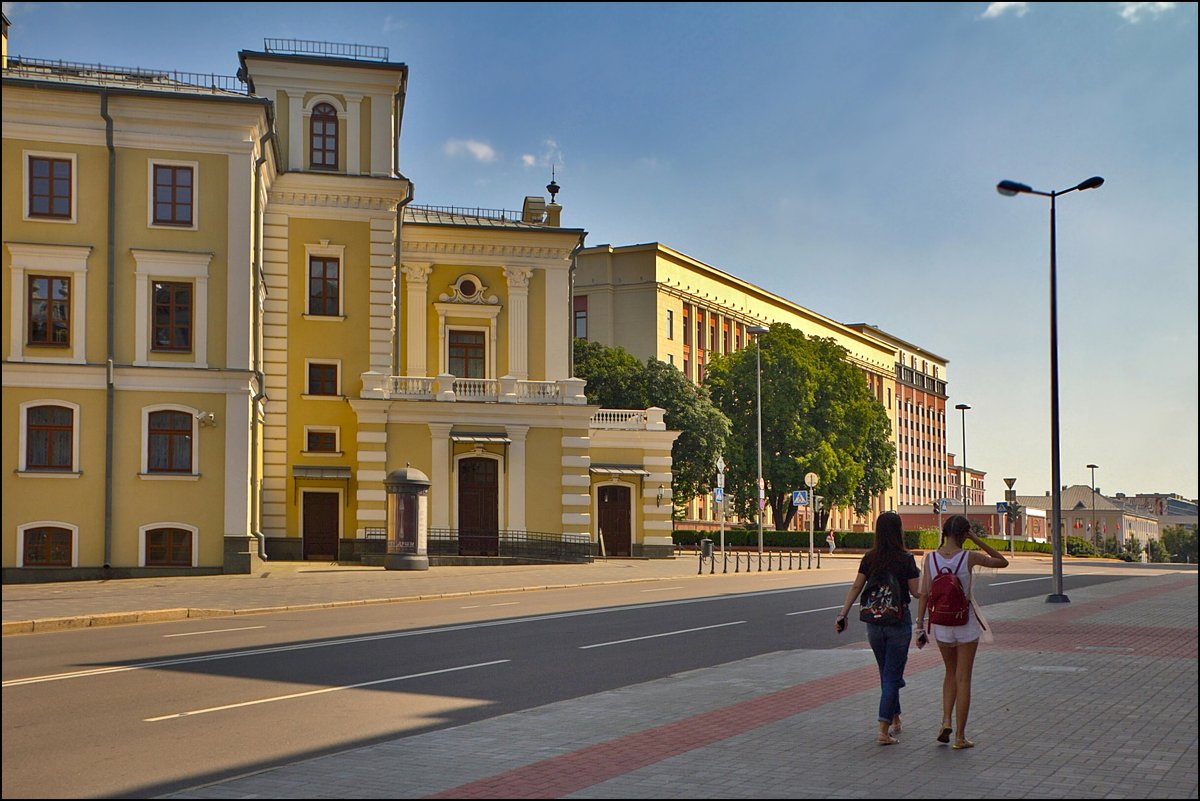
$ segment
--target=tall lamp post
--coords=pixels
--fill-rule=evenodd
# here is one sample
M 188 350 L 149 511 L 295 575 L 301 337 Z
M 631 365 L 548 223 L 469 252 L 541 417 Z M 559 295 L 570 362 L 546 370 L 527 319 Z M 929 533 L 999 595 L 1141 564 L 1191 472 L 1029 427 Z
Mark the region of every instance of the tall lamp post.
M 1103 177 L 1095 176 L 1065 190 L 1047 192 L 1036 190 L 1027 185 L 1007 180 L 998 183 L 996 189 L 1002 195 L 1032 194 L 1050 198 L 1050 333 L 1051 451 L 1053 530 L 1052 528 L 1054 592 L 1045 599 L 1050 603 L 1068 603 L 1069 599 L 1063 592 L 1062 559 L 1062 521 L 1059 440 L 1059 406 L 1057 340 L 1056 233 L 1055 214 L 1057 197 L 1073 191 L 1099 188 L 1104 182 Z
M 960 403 L 954 407 L 961 412 L 962 418 L 962 425 L 963 453 L 962 464 L 960 467 L 960 482 L 962 486 L 963 500 L 963 513 L 964 517 L 968 515 L 968 500 L 970 493 L 970 486 L 968 482 L 967 467 L 966 442 L 965 417 L 965 411 L 971 409 L 969 405 Z
M 758 338 L 762 334 L 768 332 L 769 328 L 765 326 L 751 326 L 746 329 L 748 333 L 755 335 L 756 354 L 757 434 L 757 465 L 759 510 L 758 515 L 758 545 L 759 567 L 760 571 L 763 552 L 763 517 L 765 510 L 765 486 L 762 465 L 762 404 L 761 381 L 761 343 Z
M 1100 547 L 1103 543 L 1100 539 L 1100 534 L 1096 524 L 1095 505 L 1095 496 L 1096 492 L 1095 485 L 1095 471 L 1099 466 L 1095 464 L 1089 464 L 1085 466 L 1091 471 L 1091 487 L 1092 491 L 1091 508 L 1091 528 L 1094 542 Z

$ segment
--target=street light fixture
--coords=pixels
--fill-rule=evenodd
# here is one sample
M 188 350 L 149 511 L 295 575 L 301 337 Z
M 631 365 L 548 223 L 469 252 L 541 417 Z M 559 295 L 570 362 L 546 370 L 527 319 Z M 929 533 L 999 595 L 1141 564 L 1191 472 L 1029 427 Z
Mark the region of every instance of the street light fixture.
M 762 460 L 762 405 L 761 382 L 761 344 L 757 337 L 769 331 L 767 326 L 751 326 L 746 329 L 749 334 L 755 335 L 756 356 L 757 418 L 757 456 L 758 494 L 759 505 L 758 516 L 758 550 L 760 571 L 763 551 L 763 517 L 765 510 L 765 485 L 763 477 Z
M 1069 603 L 1069 598 L 1063 593 L 1062 578 L 1062 520 L 1059 445 L 1059 406 L 1057 349 L 1056 226 L 1055 222 L 1056 198 L 1072 191 L 1099 188 L 1104 182 L 1103 177 L 1095 176 L 1065 190 L 1046 192 L 1035 190 L 1026 184 L 1005 180 L 998 183 L 996 189 L 1002 195 L 1032 194 L 1050 198 L 1050 335 L 1051 451 L 1053 528 L 1052 532 L 1053 556 L 1054 592 L 1045 599 L 1050 603 Z
M 1092 493 L 1091 506 L 1092 518 L 1091 522 L 1093 539 L 1097 544 L 1099 549 L 1102 544 L 1096 522 L 1095 507 L 1095 497 L 1096 493 L 1095 484 L 1095 471 L 1099 466 L 1095 464 L 1089 464 L 1085 466 L 1091 471 L 1091 485 Z
M 967 474 L 966 440 L 965 419 L 965 411 L 971 409 L 969 405 L 960 403 L 954 407 L 962 413 L 962 430 L 963 448 L 962 463 L 960 467 L 960 482 L 962 487 L 963 501 L 963 515 L 968 516 L 968 501 L 970 490 Z

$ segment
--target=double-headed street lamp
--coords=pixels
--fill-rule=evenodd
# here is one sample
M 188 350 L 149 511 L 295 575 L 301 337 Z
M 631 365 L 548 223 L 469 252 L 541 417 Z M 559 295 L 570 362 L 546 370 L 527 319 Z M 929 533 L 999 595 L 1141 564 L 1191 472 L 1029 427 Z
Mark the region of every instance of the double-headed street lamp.
M 763 517 L 765 510 L 765 485 L 763 477 L 762 460 L 762 404 L 761 381 L 761 343 L 758 338 L 761 334 L 768 332 L 769 328 L 765 326 L 751 326 L 746 329 L 749 334 L 755 335 L 756 358 L 757 416 L 757 455 L 758 499 L 759 504 L 758 519 L 758 550 L 760 571 L 763 551 Z
M 967 471 L 966 441 L 965 418 L 965 411 L 971 409 L 969 405 L 960 403 L 954 407 L 962 413 L 962 436 L 963 444 L 962 463 L 959 469 L 961 489 L 963 497 L 963 515 L 968 516 L 968 500 L 970 492 L 970 486 L 968 482 Z
M 1001 195 L 1033 194 L 1050 198 L 1050 330 L 1051 450 L 1053 528 L 1052 532 L 1053 556 L 1054 592 L 1046 598 L 1048 603 L 1067 603 L 1070 599 L 1063 593 L 1062 578 L 1062 520 L 1059 445 L 1059 406 L 1057 340 L 1056 248 L 1055 201 L 1058 196 L 1074 191 L 1099 188 L 1105 180 L 1097 175 L 1065 190 L 1046 192 L 1035 190 L 1027 185 L 1007 180 L 998 183 L 996 189 Z
M 1089 464 L 1085 466 L 1091 471 L 1091 485 L 1092 493 L 1091 506 L 1092 518 L 1091 523 L 1093 539 L 1101 548 L 1103 544 L 1100 538 L 1099 531 L 1096 524 L 1095 505 L 1095 497 L 1096 493 L 1095 484 L 1095 471 L 1099 466 L 1095 464 Z

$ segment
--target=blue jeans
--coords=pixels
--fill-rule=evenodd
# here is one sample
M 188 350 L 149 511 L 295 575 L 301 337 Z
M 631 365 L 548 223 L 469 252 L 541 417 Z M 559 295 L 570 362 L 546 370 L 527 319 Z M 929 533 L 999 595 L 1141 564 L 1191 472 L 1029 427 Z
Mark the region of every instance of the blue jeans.
M 877 661 L 881 683 L 881 694 L 878 720 L 890 722 L 895 716 L 901 714 L 900 689 L 906 685 L 903 676 L 907 661 L 912 632 L 911 615 L 906 607 L 903 619 L 900 623 L 886 626 L 867 623 L 868 640 Z

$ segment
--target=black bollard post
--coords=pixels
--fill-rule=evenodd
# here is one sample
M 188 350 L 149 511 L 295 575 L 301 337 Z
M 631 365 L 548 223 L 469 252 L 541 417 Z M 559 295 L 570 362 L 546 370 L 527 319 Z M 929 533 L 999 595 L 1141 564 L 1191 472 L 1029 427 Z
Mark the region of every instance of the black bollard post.
M 698 552 L 699 556 L 698 575 L 702 574 L 703 570 L 703 551 L 701 550 Z
M 728 553 L 725 551 L 723 551 L 723 574 L 727 574 L 728 570 Z

